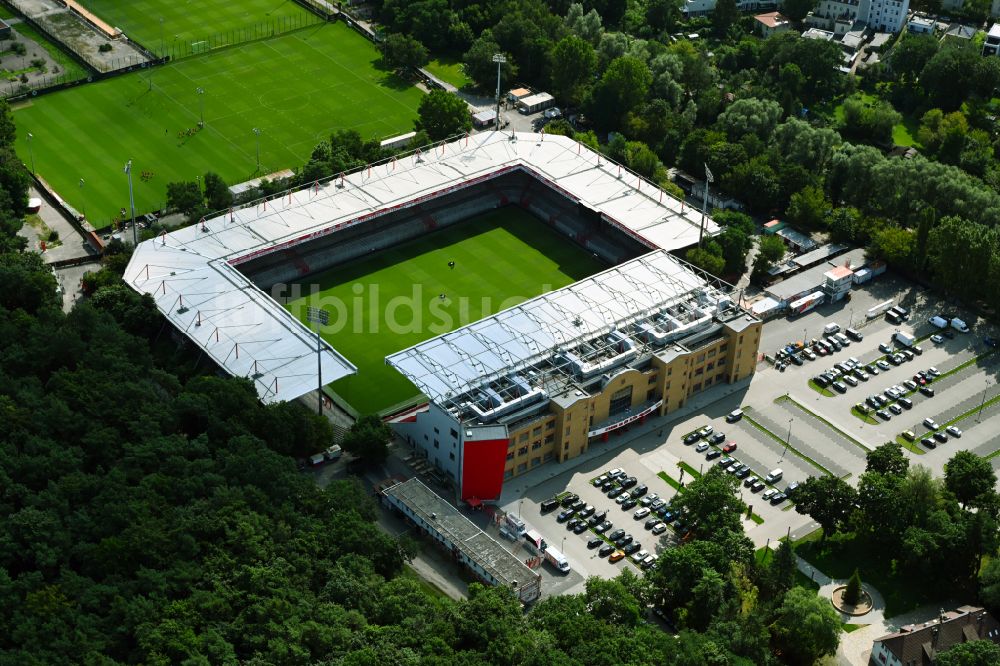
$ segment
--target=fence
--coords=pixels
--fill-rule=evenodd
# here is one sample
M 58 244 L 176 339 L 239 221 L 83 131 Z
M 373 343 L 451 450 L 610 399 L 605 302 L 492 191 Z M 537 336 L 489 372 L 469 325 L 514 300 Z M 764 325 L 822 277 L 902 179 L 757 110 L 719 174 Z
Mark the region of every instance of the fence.
M 163 43 L 161 56 L 176 60 L 207 53 L 213 50 L 270 38 L 326 23 L 325 19 L 313 13 L 303 13 L 292 16 L 280 17 L 264 22 L 256 23 L 245 27 L 211 35 L 186 43 L 181 43 L 176 40 L 169 44 Z

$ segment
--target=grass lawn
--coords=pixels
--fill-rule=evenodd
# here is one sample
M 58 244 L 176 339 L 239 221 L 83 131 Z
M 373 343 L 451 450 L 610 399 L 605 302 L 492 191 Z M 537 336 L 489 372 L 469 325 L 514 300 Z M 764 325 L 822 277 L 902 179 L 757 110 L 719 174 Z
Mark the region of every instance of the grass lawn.
M 67 77 L 67 81 L 86 77 L 88 73 L 86 69 L 52 43 L 45 37 L 31 26 L 25 23 L 19 23 L 12 26 L 14 30 L 26 38 L 31 40 L 48 53 L 59 66 L 60 71 L 56 73 L 50 72 L 46 76 L 60 76 Z M 29 57 L 31 52 L 29 47 Z
M 873 553 L 882 552 L 880 547 L 852 534 L 840 534 L 827 538 L 824 542 L 819 539 L 822 533 L 818 530 L 796 542 L 794 547 L 797 554 L 824 573 L 836 579 L 848 579 L 857 567 L 863 582 L 872 584 L 883 596 L 886 602 L 886 618 L 913 610 L 921 605 L 936 601 L 949 594 L 954 594 L 954 590 L 933 590 L 920 580 L 909 580 L 893 571 L 893 561 L 891 557 L 874 557 Z
M 893 142 L 898 145 L 903 146 L 912 146 L 918 149 L 922 147 L 916 136 L 920 124 L 917 118 L 903 114 L 903 121 L 893 127 Z M 844 119 L 843 100 L 840 100 L 832 110 L 832 116 L 838 123 L 842 123 Z M 870 105 L 874 104 L 879 100 L 876 96 L 866 93 L 859 93 L 862 100 L 866 105 Z
M 795 585 L 806 588 L 817 593 L 821 586 L 803 573 L 797 568 L 795 578 Z M 774 551 L 767 547 L 761 547 L 755 551 L 755 558 L 758 565 L 763 565 L 771 559 L 774 555 Z
M 605 266 L 520 208 L 507 207 L 331 270 L 316 274 L 300 282 L 303 294 L 309 294 L 316 284 L 318 302 L 331 311 L 330 333 L 323 336 L 359 368 L 358 375 L 335 382 L 330 387 L 357 410 L 368 413 L 386 409 L 418 395 L 417 388 L 384 361 L 385 356 L 593 274 Z M 286 306 L 295 316 L 304 317 L 311 295 L 288 301 Z M 455 269 L 449 268 L 448 261 L 456 262 Z
M 11 10 L 5 6 L 0 5 L 0 19 L 6 19 L 15 18 L 16 14 Z
M 465 74 L 463 66 L 460 60 L 442 57 L 431 60 L 425 68 L 429 72 L 441 80 L 451 84 L 460 89 L 473 84 L 473 80 Z
M 281 25 L 282 21 L 298 19 L 310 13 L 292 0 L 240 0 L 236 2 L 224 0 L 203 0 L 183 2 L 172 0 L 86 0 L 86 6 L 110 24 L 119 27 L 129 36 L 155 52 L 161 52 L 161 40 L 167 51 L 175 41 L 187 45 L 203 40 L 213 35 L 265 24 Z
M 22 161 L 29 162 L 27 132 L 34 133 L 33 150 L 37 171 L 78 210 L 86 209 L 95 228 L 106 226 L 129 201 L 123 165 L 132 158 L 137 213 L 163 208 L 167 183 L 214 171 L 232 185 L 257 175 L 255 128 L 260 128 L 260 161 L 263 174 L 304 164 L 314 147 L 337 129 L 356 129 L 365 138 L 395 135 L 411 129 L 421 91 L 374 66 L 379 57 L 375 47 L 339 21 L 147 70 L 39 97 L 13 107 L 19 135 L 17 149 Z M 187 136 L 199 123 L 199 87 L 203 88 L 205 128 Z M 152 172 L 152 178 L 139 178 L 141 172 Z

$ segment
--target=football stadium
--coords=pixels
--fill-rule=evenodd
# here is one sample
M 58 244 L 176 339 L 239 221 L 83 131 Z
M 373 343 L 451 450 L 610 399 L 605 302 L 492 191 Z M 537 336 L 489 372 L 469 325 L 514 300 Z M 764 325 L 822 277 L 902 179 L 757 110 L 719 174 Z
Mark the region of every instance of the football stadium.
M 712 221 L 626 169 L 567 137 L 490 132 L 466 136 L 215 216 L 201 223 L 141 243 L 124 276 L 133 289 L 149 294 L 176 328 L 231 374 L 250 378 L 264 402 L 293 399 L 357 373 L 358 399 L 366 408 L 380 400 L 390 409 L 393 427 L 453 483 L 464 499 L 493 499 L 505 480 L 550 460 L 568 460 L 641 419 L 678 409 L 690 395 L 721 382 L 737 382 L 753 373 L 761 324 L 744 310 L 740 293 L 670 254 L 719 231 Z M 403 298 L 417 284 L 424 292 L 408 301 L 407 317 L 398 320 L 386 300 L 365 298 L 372 286 L 391 287 L 388 299 Z M 323 309 L 329 319 L 316 336 L 303 320 L 308 307 Z M 486 296 L 492 299 L 488 307 L 451 309 Z M 374 371 L 383 359 L 395 376 Z

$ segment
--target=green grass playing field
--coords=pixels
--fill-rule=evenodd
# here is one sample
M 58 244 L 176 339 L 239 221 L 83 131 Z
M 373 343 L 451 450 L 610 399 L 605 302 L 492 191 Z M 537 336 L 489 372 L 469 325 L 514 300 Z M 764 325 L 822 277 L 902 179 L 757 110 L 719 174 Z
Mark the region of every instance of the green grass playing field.
M 307 306 L 315 305 L 329 310 L 331 323 L 323 337 L 358 367 L 358 374 L 332 383 L 331 388 L 361 413 L 380 411 L 416 396 L 420 391 L 384 361 L 385 356 L 477 320 L 528 299 L 587 277 L 605 267 L 597 259 L 520 208 L 507 207 L 337 268 L 310 276 L 299 283 L 303 294 L 309 294 L 316 284 L 317 294 L 288 301 L 286 307 L 302 320 Z
M 163 207 L 167 182 L 194 179 L 208 171 L 217 172 L 230 185 L 257 176 L 254 127 L 261 129 L 260 156 L 263 174 L 303 165 L 316 145 L 338 129 L 356 129 L 362 136 L 382 138 L 411 130 L 421 91 L 374 66 L 379 57 L 375 47 L 339 21 L 185 60 L 165 66 L 43 96 L 15 106 L 19 156 L 29 166 L 33 155 L 36 171 L 98 228 L 105 226 L 128 202 L 128 186 L 122 167 L 131 158 L 137 211 L 146 212 Z M 203 88 L 205 128 L 188 137 L 182 134 L 197 127 L 200 112 L 197 87 Z M 29 150 L 26 137 L 29 132 L 35 135 Z M 152 172 L 152 178 L 141 179 L 142 172 Z
M 306 10 L 291 0 L 127 0 L 83 0 L 83 4 L 110 24 L 121 29 L 129 36 L 159 54 L 162 46 L 168 53 L 173 42 L 190 44 L 207 38 L 212 34 L 225 33 L 258 25 L 279 23 L 284 19 L 309 14 Z

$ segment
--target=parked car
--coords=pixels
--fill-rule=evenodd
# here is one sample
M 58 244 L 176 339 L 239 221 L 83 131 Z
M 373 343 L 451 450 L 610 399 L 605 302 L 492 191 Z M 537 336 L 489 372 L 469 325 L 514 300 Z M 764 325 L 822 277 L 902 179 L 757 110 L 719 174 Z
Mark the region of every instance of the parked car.
M 940 344 L 944 342 L 944 338 L 941 334 L 935 334 L 930 337 L 931 341 L 937 344 Z
M 563 523 L 567 521 L 574 515 L 573 511 L 569 509 L 565 509 L 558 514 L 557 518 L 557 522 Z
M 948 442 L 948 437 L 946 433 L 941 431 L 936 431 L 933 435 L 934 439 L 942 443 Z
M 711 425 L 706 425 L 698 431 L 699 435 L 703 438 L 707 438 L 714 431 L 714 427 Z
M 833 388 L 838 392 L 844 394 L 847 390 L 847 386 L 841 382 L 837 381 L 832 384 Z
M 712 460 L 722 455 L 721 451 L 717 449 L 712 449 L 707 452 L 705 456 L 706 460 Z
M 703 452 L 709 448 L 709 444 L 705 442 L 700 442 L 695 448 L 696 452 L 700 452 L 699 453 Z
M 579 500 L 579 496 L 571 493 L 562 499 L 561 504 L 565 509 L 571 506 Z
M 632 543 L 634 539 L 631 534 L 624 534 L 615 541 L 615 545 L 622 548 Z
M 736 450 L 739 447 L 735 441 L 728 441 L 722 448 L 723 453 L 730 453 Z
M 884 371 L 888 371 L 890 369 L 890 365 L 885 361 L 883 360 L 879 360 L 876 362 L 876 366 L 880 369 Z
M 595 536 L 588 539 L 587 544 L 587 549 L 592 549 L 596 548 L 601 545 L 604 541 L 599 537 Z
M 750 475 L 751 471 L 750 465 L 744 464 L 735 472 L 735 476 L 739 479 L 743 479 Z
M 891 419 L 891 415 L 887 412 L 881 409 L 876 411 L 876 415 L 880 417 L 882 419 L 886 421 L 888 421 Z
M 637 479 L 634 477 L 629 477 L 619 482 L 621 487 L 626 489 L 631 488 L 637 485 Z
M 640 520 L 646 517 L 650 514 L 650 510 L 646 507 L 642 507 L 635 511 L 633 515 L 633 519 Z
M 589 528 L 588 524 L 582 520 L 579 524 L 574 527 L 572 531 L 576 534 L 581 534 Z
M 624 489 L 620 487 L 615 487 L 608 491 L 606 496 L 610 499 L 616 499 L 624 493 Z
M 690 445 L 697 441 L 701 438 L 699 432 L 693 432 L 684 437 L 683 442 L 686 445 Z
M 595 532 L 601 533 L 605 532 L 613 526 L 612 522 L 605 520 L 594 528 Z
M 934 397 L 935 393 L 934 389 L 928 386 L 924 386 L 919 389 L 920 393 L 928 397 Z
M 927 448 L 933 449 L 936 448 L 936 442 L 931 438 L 923 438 L 920 443 Z
M 641 500 L 640 503 L 642 506 L 647 507 L 651 505 L 654 502 L 660 498 L 657 493 L 653 493 L 644 496 Z
M 747 478 L 746 478 L 743 483 L 744 487 L 751 487 L 758 479 L 755 477 L 751 476 Z
M 553 510 L 559 506 L 559 501 L 553 498 L 542 501 L 540 508 L 542 513 L 547 513 Z
M 598 552 L 600 558 L 606 557 L 615 551 L 615 546 L 611 544 L 606 544 L 601 546 Z
M 957 438 L 961 438 L 963 431 L 957 427 L 953 425 L 946 427 L 946 432 L 950 435 Z
M 923 420 L 923 424 L 928 430 L 935 431 L 939 429 L 938 425 L 932 418 L 928 417 Z
M 750 486 L 751 492 L 755 493 L 760 491 L 764 489 L 766 485 L 762 480 L 758 479 Z
M 620 528 L 608 535 L 608 539 L 613 542 L 615 542 L 626 534 L 625 529 Z
M 787 494 L 779 492 L 770 498 L 770 503 L 773 505 L 777 505 L 781 503 L 787 499 Z
M 596 509 L 591 505 L 586 505 L 585 507 L 578 511 L 578 516 L 582 518 L 586 518 L 591 516 L 595 513 Z
M 878 348 L 880 352 L 887 354 L 892 354 L 893 350 L 892 346 L 886 343 L 881 343 Z
M 633 498 L 629 498 L 627 501 L 623 502 L 621 506 L 623 510 L 629 510 L 637 506 L 637 500 Z
M 626 555 L 630 555 L 641 549 L 641 544 L 637 542 L 632 542 L 634 543 L 629 544 L 622 549 Z
M 725 434 L 721 432 L 717 432 L 709 438 L 710 443 L 717 445 L 725 441 Z
M 651 531 L 653 535 L 659 535 L 665 532 L 667 528 L 666 524 L 662 521 L 657 523 L 652 527 Z
M 601 487 L 605 482 L 609 480 L 608 475 L 601 475 L 592 481 L 592 485 L 595 487 Z
M 845 375 L 842 380 L 851 386 L 854 387 L 858 386 L 858 380 L 852 375 Z
M 764 492 L 761 496 L 765 501 L 769 501 L 774 495 L 778 494 L 778 489 L 770 488 Z
M 910 430 L 906 430 L 901 433 L 903 438 L 909 441 L 913 441 L 917 438 L 914 432 Z
M 735 461 L 731 456 L 728 455 L 721 458 L 716 464 L 721 468 L 725 469 Z
M 888 406 L 888 408 L 892 413 L 896 415 L 900 415 L 903 411 L 901 407 L 894 403 Z
M 625 558 L 626 554 L 621 550 L 616 550 L 610 555 L 609 560 L 610 562 L 615 563 Z

